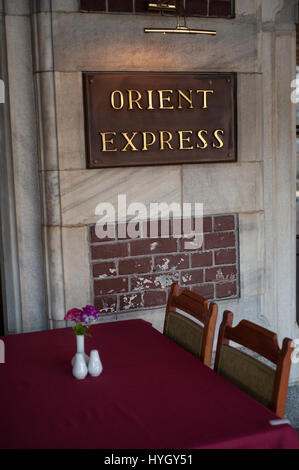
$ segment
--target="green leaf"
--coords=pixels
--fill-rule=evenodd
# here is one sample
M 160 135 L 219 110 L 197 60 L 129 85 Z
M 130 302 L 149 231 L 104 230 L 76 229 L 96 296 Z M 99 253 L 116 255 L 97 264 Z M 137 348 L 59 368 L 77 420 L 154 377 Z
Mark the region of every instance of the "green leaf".
M 75 334 L 78 335 L 85 335 L 85 328 L 82 323 L 77 323 L 75 329 Z

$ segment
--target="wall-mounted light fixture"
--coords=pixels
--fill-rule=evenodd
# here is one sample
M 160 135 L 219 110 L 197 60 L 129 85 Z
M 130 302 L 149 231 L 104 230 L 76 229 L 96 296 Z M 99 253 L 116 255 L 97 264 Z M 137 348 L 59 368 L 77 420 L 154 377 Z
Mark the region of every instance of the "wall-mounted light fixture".
M 177 11 L 177 23 L 175 28 L 145 28 L 144 31 L 146 33 L 161 33 L 165 35 L 169 33 L 182 34 L 195 34 L 212 35 L 216 35 L 216 31 L 210 30 L 203 30 L 195 29 L 187 27 L 186 16 L 185 9 L 184 12 L 184 17 L 183 15 L 184 22 L 183 26 L 180 22 L 180 16 L 179 14 L 176 0 L 162 0 L 155 2 L 151 2 L 153 1 L 148 2 L 148 10 L 165 11 Z
M 157 2 L 149 1 L 148 4 L 148 10 L 153 11 L 176 11 L 176 0 L 168 0 L 170 1 L 165 0 L 155 1 Z

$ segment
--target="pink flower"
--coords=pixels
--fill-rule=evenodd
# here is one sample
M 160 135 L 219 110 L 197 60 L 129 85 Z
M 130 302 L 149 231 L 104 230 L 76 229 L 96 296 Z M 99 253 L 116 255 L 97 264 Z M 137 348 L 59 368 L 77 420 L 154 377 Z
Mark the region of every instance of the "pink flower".
M 99 316 L 99 312 L 95 307 L 90 305 L 87 305 L 81 309 L 75 308 L 70 309 L 66 314 L 64 318 L 67 321 L 71 321 L 75 322 L 75 326 L 73 328 L 75 335 L 82 335 L 80 334 L 88 335 L 87 331 L 91 325 L 94 321 L 98 320 Z
M 64 320 L 65 319 L 67 321 L 69 320 L 79 322 L 81 321 L 82 310 L 81 310 L 77 308 L 73 308 L 69 310 L 65 316 Z

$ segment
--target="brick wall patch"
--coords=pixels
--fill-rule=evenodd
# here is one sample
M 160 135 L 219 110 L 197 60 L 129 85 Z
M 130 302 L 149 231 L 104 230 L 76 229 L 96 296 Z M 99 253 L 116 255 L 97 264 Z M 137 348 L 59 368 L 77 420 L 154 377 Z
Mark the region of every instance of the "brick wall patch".
M 218 300 L 238 297 L 240 292 L 239 283 L 239 269 L 238 218 L 237 214 L 205 216 L 203 222 L 203 246 L 199 249 L 186 250 L 183 238 L 172 237 L 166 238 L 154 238 L 150 237 L 139 239 L 117 238 L 118 229 L 115 227 L 116 238 L 102 239 L 97 238 L 94 225 L 89 227 L 89 237 L 91 272 L 93 289 L 94 304 L 103 315 L 161 307 L 165 306 L 170 287 L 173 282 L 178 282 L 181 286 L 192 290 L 211 300 Z M 170 235 L 174 223 L 170 222 Z

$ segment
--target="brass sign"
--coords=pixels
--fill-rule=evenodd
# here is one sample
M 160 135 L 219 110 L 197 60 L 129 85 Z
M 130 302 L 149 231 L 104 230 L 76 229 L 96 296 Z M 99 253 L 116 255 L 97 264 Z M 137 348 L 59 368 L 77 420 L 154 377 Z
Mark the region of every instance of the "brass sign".
M 86 139 L 88 168 L 118 167 L 125 166 L 177 164 L 184 163 L 225 162 L 236 161 L 236 103 L 235 99 L 236 79 L 235 73 L 122 73 L 91 72 L 83 74 L 85 103 Z

